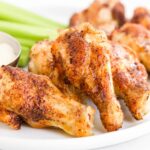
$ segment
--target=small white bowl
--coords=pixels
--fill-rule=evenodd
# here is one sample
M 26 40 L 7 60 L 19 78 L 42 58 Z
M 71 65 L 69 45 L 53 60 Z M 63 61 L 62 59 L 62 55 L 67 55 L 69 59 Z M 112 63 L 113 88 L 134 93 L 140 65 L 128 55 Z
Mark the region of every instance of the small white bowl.
M 17 65 L 21 52 L 21 46 L 19 42 L 19 40 L 18 42 L 15 38 L 8 34 L 4 32 L 0 32 L 0 43 L 6 43 L 10 45 L 10 47 L 11 45 L 14 51 L 16 56 L 15 55 L 14 59 L 9 62 L 7 62 L 9 63 L 5 65 L 16 66 Z

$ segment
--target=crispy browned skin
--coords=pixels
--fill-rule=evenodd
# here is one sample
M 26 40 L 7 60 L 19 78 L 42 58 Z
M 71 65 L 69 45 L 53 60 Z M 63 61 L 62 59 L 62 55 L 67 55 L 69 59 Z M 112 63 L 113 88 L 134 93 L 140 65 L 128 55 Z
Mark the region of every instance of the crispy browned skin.
M 150 104 L 150 97 L 149 99 L 150 93 L 150 89 L 149 84 L 147 80 L 148 75 L 144 67 L 139 61 L 136 56 L 129 47 L 118 45 L 120 44 L 113 43 L 111 42 L 109 46 L 109 51 L 111 59 L 112 72 L 115 90 L 117 96 L 123 99 L 127 105 L 133 116 L 137 119 L 142 119 L 144 115 L 148 113 L 149 112 Z
M 107 48 L 103 46 L 107 39 L 106 35 L 102 32 L 97 31 L 88 24 L 83 24 L 78 27 L 72 28 L 65 30 L 53 44 L 52 47 L 52 52 L 56 66 L 60 68 L 60 72 L 62 69 L 70 83 L 74 86 L 79 89 L 91 98 L 98 108 L 100 112 L 101 119 L 105 128 L 109 131 L 113 131 L 116 130 L 122 126 L 123 118 L 123 114 L 119 103 L 116 99 L 114 92 L 114 89 L 112 79 L 110 60 L 107 54 Z
M 32 48 L 30 52 L 30 57 L 31 61 L 29 63 L 29 71 L 31 70 L 33 73 L 46 75 L 50 75 L 52 70 L 53 70 L 54 66 L 53 57 L 51 53 L 51 48 L 52 42 L 48 40 L 44 40 L 46 41 L 39 42 L 35 44 Z M 39 54 L 40 52 L 40 56 Z M 48 68 L 50 69 L 47 69 Z
M 20 117 L 16 114 L 3 108 L 4 107 L 0 106 L 0 122 L 6 123 L 8 125 L 12 128 L 15 129 L 19 129 L 21 125 L 22 122 Z
M 58 68 L 54 62 L 54 59 L 51 52 L 52 42 L 45 40 L 46 41 L 39 42 L 34 45 L 31 50 L 30 54 L 29 71 L 30 71 L 36 74 L 40 74 L 49 76 L 49 77 L 55 86 L 60 89 L 61 92 L 66 95 L 73 99 L 81 102 L 80 99 L 79 95 L 81 95 L 79 91 L 69 84 L 69 81 L 65 78 L 63 70 L 60 71 L 61 68 Z
M 110 42 L 111 43 L 105 43 L 105 46 L 108 47 L 109 51 L 109 55 L 111 56 L 111 65 L 113 77 L 115 91 L 118 97 L 123 98 L 133 115 L 136 119 L 142 119 L 145 114 L 150 110 L 146 109 L 149 108 L 149 103 L 148 105 L 149 99 L 149 88 L 147 80 L 147 74 L 144 67 L 138 62 L 137 58 L 132 50 L 125 46 L 122 46 L 118 44 Z M 35 50 L 37 54 L 37 55 L 41 56 L 42 50 L 38 52 L 38 45 L 40 48 L 40 44 L 36 44 L 33 48 L 37 47 L 32 52 L 33 54 Z M 38 64 L 36 62 L 40 60 L 38 59 L 32 55 L 30 61 L 34 64 Z M 42 72 L 42 67 L 44 60 L 43 62 L 41 57 L 41 62 L 37 67 L 39 72 Z M 45 51 L 49 51 L 49 50 L 46 46 L 47 46 L 49 47 L 47 42 L 43 41 L 42 43 L 45 47 Z M 34 65 L 32 65 L 30 69 L 34 71 L 35 70 Z M 45 55 L 44 59 L 48 59 L 48 54 L 46 57 Z M 45 70 L 49 70 L 49 68 L 47 65 L 47 69 Z
M 122 45 L 106 41 L 108 42 L 103 42 L 103 47 L 105 47 L 105 51 L 108 50 L 107 53 L 109 54 L 110 58 L 111 65 L 111 69 L 113 77 L 115 91 L 118 97 L 123 98 L 133 115 L 136 119 L 142 119 L 144 115 L 148 112 L 149 104 L 149 90 L 150 92 L 149 86 L 147 80 L 147 75 L 146 71 L 144 67 L 139 61 L 137 57 L 134 53 L 133 50 L 128 47 Z M 59 60 L 57 63 L 58 69 L 59 67 L 58 71 L 62 72 L 63 67 L 62 64 L 62 57 L 64 53 L 64 60 L 66 56 L 67 57 L 70 57 L 66 53 L 66 47 L 62 44 L 58 51 L 62 56 L 59 55 Z M 78 51 L 78 46 L 81 45 L 77 42 L 82 38 L 80 36 L 76 37 L 77 36 L 73 37 L 76 42 L 69 42 L 66 40 L 64 40 L 61 35 L 61 41 L 60 39 L 59 43 L 63 42 L 66 43 L 66 41 L 71 44 L 70 45 L 75 43 L 75 47 L 74 45 L 71 46 L 75 48 L 74 52 L 76 52 L 76 48 Z M 92 34 L 87 36 L 87 41 L 90 37 L 93 40 L 98 41 L 97 35 Z M 40 45 L 36 44 L 37 48 L 32 51 L 32 54 L 35 50 L 36 52 L 40 57 L 42 52 L 37 50 Z M 38 64 L 35 62 L 39 60 L 35 58 L 31 55 L 32 56 L 30 61 L 34 64 Z M 42 63 L 40 63 L 37 67 L 39 70 L 42 69 Z M 72 28 L 71 30 L 71 34 L 72 36 L 80 33 L 77 32 L 73 33 Z M 73 53 L 75 58 L 80 56 L 79 54 Z M 48 45 L 45 41 L 41 42 L 47 47 Z M 46 53 L 52 52 L 53 51 L 47 48 L 45 51 L 50 51 Z M 35 70 L 34 65 L 32 65 L 30 70 Z M 70 36 L 69 32 L 64 36 Z M 84 49 L 85 52 L 86 50 L 85 46 L 80 50 Z M 56 63 L 54 59 L 53 61 L 54 65 Z M 46 70 L 50 70 L 48 66 Z M 95 60 L 97 59 L 91 59 L 91 61 Z M 72 76 L 76 78 L 77 75 Z M 77 31 L 79 30 L 75 29 L 73 29 Z M 86 66 L 87 65 L 82 64 L 82 65 Z M 57 41 L 56 44 L 56 48 L 57 46 Z M 45 58 L 48 60 L 48 58 L 44 57 Z M 100 43 L 102 42 L 98 42 L 96 43 Z M 56 51 L 54 48 L 54 52 Z M 86 61 L 85 59 L 83 62 Z M 67 43 L 66 46 L 68 45 Z M 81 60 L 84 58 L 80 59 Z M 80 69 L 83 70 L 85 69 Z
M 133 18 L 132 18 L 131 22 L 135 23 L 140 24 L 145 27 L 149 30 L 150 30 L 150 11 L 147 9 L 143 7 L 139 7 L 135 9 Z
M 84 22 L 88 22 L 92 24 L 92 25 L 98 29 L 100 29 L 104 30 L 107 34 L 108 35 L 116 28 L 123 24 L 124 24 L 125 20 L 124 10 L 124 6 L 121 4 L 119 0 L 95 0 L 88 8 L 78 13 L 76 13 L 71 17 L 70 22 L 70 26 L 75 26 L 80 24 Z
M 122 44 L 125 44 L 132 48 L 132 49 L 137 55 L 139 59 L 144 65 L 149 72 L 150 70 L 150 38 L 150 31 L 143 27 L 143 26 L 136 24 L 131 23 L 127 23 L 119 29 L 113 32 L 112 36 L 111 37 L 112 40 L 118 42 Z
M 92 131 L 91 131 L 93 124 L 93 117 L 94 113 L 93 109 L 89 106 L 85 106 L 72 99 L 71 99 L 64 95 L 55 87 L 47 76 L 31 74 L 23 71 L 19 69 L 6 66 L 0 67 L 0 103 L 3 108 L 8 110 L 20 116 L 31 126 L 37 128 L 41 128 L 53 126 L 57 127 L 62 129 L 69 134 L 75 136 L 86 136 L 91 135 Z

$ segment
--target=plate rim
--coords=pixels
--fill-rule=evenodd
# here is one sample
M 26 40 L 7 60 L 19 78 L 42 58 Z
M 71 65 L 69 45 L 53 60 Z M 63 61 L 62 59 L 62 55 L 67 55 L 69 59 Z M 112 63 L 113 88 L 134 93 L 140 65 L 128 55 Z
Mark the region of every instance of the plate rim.
M 72 150 L 78 149 L 79 150 L 79 147 L 81 150 L 86 149 L 93 149 L 111 146 L 114 145 L 129 141 L 147 134 L 150 133 L 150 119 L 147 120 L 142 120 L 144 121 L 138 124 L 133 124 L 133 126 L 125 128 L 122 129 L 117 131 L 106 133 L 105 133 L 98 135 L 94 135 L 89 137 L 75 138 L 73 137 L 60 139 L 40 139 L 28 138 L 30 139 L 25 138 L 21 138 L 15 137 L 15 133 L 14 132 L 14 137 L 2 136 L 0 134 L 0 149 L 6 149 L 10 148 L 15 150 L 17 145 L 17 149 L 25 149 L 29 148 L 44 149 L 44 150 L 49 149 L 54 149 L 56 150 L 62 148 L 60 149 L 70 150 L 70 146 Z
M 42 148 L 46 150 L 47 149 L 51 148 L 56 150 L 62 148 L 60 149 L 65 148 L 65 150 L 70 150 L 70 148 L 73 150 L 78 149 L 80 148 L 81 150 L 86 149 L 93 149 L 111 146 L 117 144 L 118 144 L 132 140 L 136 138 L 147 134 L 150 133 L 150 120 L 149 120 L 145 122 L 141 122 L 141 123 L 131 127 L 125 128 L 121 130 L 116 131 L 102 134 L 98 135 L 88 136 L 90 137 L 73 138 L 73 137 L 65 139 L 35 139 L 31 138 L 27 139 L 14 137 L 8 137 L 0 136 L 0 146 L 6 148 L 10 148 L 10 144 L 12 149 L 16 147 L 17 144 L 17 148 L 22 149 L 24 144 L 25 148 L 36 148 L 40 149 Z

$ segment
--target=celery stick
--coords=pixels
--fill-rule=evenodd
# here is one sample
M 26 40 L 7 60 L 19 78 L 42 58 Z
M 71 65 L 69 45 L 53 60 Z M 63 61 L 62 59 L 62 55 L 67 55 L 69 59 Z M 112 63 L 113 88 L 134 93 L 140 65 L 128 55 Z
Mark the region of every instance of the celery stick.
M 24 46 L 31 47 L 37 42 L 29 39 L 21 38 L 17 38 L 16 36 L 16 38 L 20 43 L 20 44 Z
M 32 40 L 36 40 L 34 41 L 38 40 L 49 39 L 54 39 L 56 38 L 58 34 L 57 30 L 53 30 L 45 28 L 39 27 L 35 27 L 27 25 L 25 25 L 17 23 L 13 23 L 4 21 L 0 21 L 0 31 L 3 31 L 8 33 L 16 37 L 25 38 L 31 39 Z
M 24 67 L 28 64 L 29 60 L 29 57 L 30 49 L 31 48 L 22 46 L 21 53 L 18 63 L 19 68 L 20 67 Z
M 66 28 L 66 26 L 51 20 L 47 18 L 43 17 L 31 12 L 15 6 L 4 2 L 0 2 L 0 18 L 10 21 L 18 22 L 26 24 L 42 26 L 42 27 L 46 27 L 55 29 L 62 28 Z

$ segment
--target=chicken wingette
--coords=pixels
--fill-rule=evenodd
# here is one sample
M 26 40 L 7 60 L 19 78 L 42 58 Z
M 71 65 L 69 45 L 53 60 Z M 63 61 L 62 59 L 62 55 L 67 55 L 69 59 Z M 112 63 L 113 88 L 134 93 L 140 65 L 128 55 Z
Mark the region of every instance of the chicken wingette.
M 61 92 L 52 83 L 48 77 L 43 75 L 37 75 L 23 71 L 17 68 L 13 68 L 8 66 L 4 66 L 0 68 L 0 104 L 2 108 L 14 113 L 19 116 L 27 123 L 31 126 L 37 128 L 41 128 L 53 126 L 63 129 L 67 133 L 74 136 L 86 136 L 91 135 L 92 131 L 93 121 L 94 110 L 90 106 L 86 106 L 74 100 L 69 98 Z
M 44 40 L 43 44 L 46 45 L 52 49 L 46 49 L 50 52 L 47 53 L 52 53 L 53 59 L 53 66 L 57 66 L 55 67 L 58 68 L 58 75 L 62 76 L 69 81 L 68 83 L 73 85 L 76 88 L 80 90 L 85 94 L 89 96 L 97 106 L 100 112 L 101 119 L 105 128 L 109 131 L 116 130 L 122 126 L 123 116 L 122 110 L 121 110 L 119 102 L 117 101 L 114 93 L 114 89 L 112 79 L 110 60 L 109 56 L 107 54 L 107 49 L 103 45 L 107 40 L 106 35 L 102 32 L 97 31 L 88 24 L 84 24 L 76 28 L 72 28 L 65 31 L 61 34 L 57 40 L 52 43 L 52 45 L 48 46 Z M 41 50 L 32 49 L 31 56 L 30 64 L 29 66 L 30 70 L 35 72 L 37 68 L 38 72 L 42 72 L 42 67 L 44 63 L 41 64 L 35 68 L 34 68 L 33 64 L 37 65 L 36 61 L 38 61 L 36 58 L 41 56 L 42 53 Z M 46 73 L 50 69 L 47 65 Z M 32 54 L 37 53 L 36 57 Z M 43 58 L 48 60 L 51 58 Z M 53 71 L 51 69 L 51 74 Z
M 150 38 L 150 31 L 143 27 L 143 26 L 136 24 L 131 23 L 127 23 L 119 29 L 113 32 L 111 36 L 111 39 L 116 42 L 118 42 L 122 44 L 124 44 L 132 48 L 132 49 L 137 55 L 139 59 L 144 65 L 149 72 L 150 70 Z
M 150 10 L 147 9 L 143 7 L 139 7 L 135 9 L 133 17 L 131 20 L 132 23 L 135 23 L 140 24 L 149 30 L 150 30 Z
M 76 13 L 71 17 L 70 22 L 70 26 L 75 26 L 85 22 L 88 22 L 94 26 L 95 28 L 103 30 L 108 34 L 106 35 L 110 35 L 111 32 L 116 28 L 117 28 L 123 24 L 124 24 L 125 20 L 125 12 L 123 4 L 118 0 L 95 0 L 88 8 L 78 13 Z

